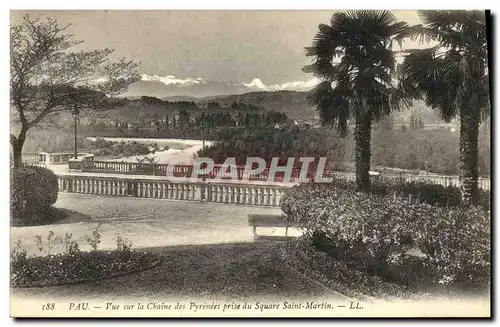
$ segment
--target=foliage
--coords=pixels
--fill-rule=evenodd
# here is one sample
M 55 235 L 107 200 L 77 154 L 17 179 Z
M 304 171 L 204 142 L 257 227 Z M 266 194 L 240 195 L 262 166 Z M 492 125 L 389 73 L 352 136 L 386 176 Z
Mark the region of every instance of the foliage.
M 273 157 L 278 157 L 284 159 L 291 157 L 311 156 L 317 158 L 322 157 L 326 157 L 330 148 L 338 143 L 339 137 L 329 131 L 309 128 L 301 128 L 297 126 L 291 126 L 287 128 L 276 128 L 273 126 L 264 126 L 251 129 L 225 129 L 220 131 L 216 138 L 217 140 L 212 146 L 199 151 L 197 155 L 199 156 L 212 158 L 216 163 L 223 163 L 227 157 L 236 157 L 236 164 L 245 164 L 247 157 L 259 157 L 265 159 L 269 165 Z
M 121 237 L 119 234 L 116 239 L 117 251 L 124 253 L 130 253 L 131 251 L 132 245 L 132 241 L 130 241 Z
M 26 250 L 21 247 L 21 241 L 16 242 L 11 252 L 11 287 L 42 287 L 85 282 L 114 277 L 149 268 L 158 263 L 158 258 L 146 252 L 136 252 L 131 249 L 131 242 L 121 239 L 117 242 L 118 250 L 107 252 L 99 251 L 92 245 L 94 251 L 88 252 L 81 252 L 77 242 L 71 240 L 71 234 L 66 234 L 65 238 L 66 242 L 64 253 L 39 257 L 27 257 Z M 63 241 L 62 237 L 54 236 L 53 232 L 49 232 L 47 239 L 57 239 Z M 43 239 L 38 234 L 36 239 Z
M 101 242 L 100 237 L 101 239 L 100 234 L 97 230 L 97 228 L 93 230 L 92 235 L 93 236 L 87 236 L 89 235 L 85 234 L 85 239 L 91 247 L 93 251 L 97 251 L 98 249 L 98 247 Z
M 53 231 L 49 231 L 47 238 L 47 242 L 46 249 L 48 255 L 50 255 L 53 248 L 58 244 L 63 244 L 64 240 L 58 236 L 53 237 L 55 236 L 54 235 Z M 37 248 L 41 253 L 44 249 L 43 244 L 43 238 L 39 235 L 35 235 Z
M 52 171 L 45 168 L 27 166 L 12 169 L 11 182 L 11 193 L 10 202 L 11 216 L 14 224 L 28 225 L 39 224 L 47 217 L 46 213 L 57 200 L 58 192 L 58 182 L 57 177 Z
M 399 186 L 393 184 L 386 185 L 386 188 L 397 189 L 401 190 L 400 194 L 431 205 L 440 206 L 451 206 L 453 207 L 463 205 L 462 201 L 461 192 L 459 187 L 449 186 L 445 187 L 444 185 L 422 182 L 411 182 L 409 183 L 405 183 Z M 490 211 L 491 209 L 490 197 L 491 197 L 490 191 L 486 190 L 480 190 L 480 198 L 477 204 L 486 211 Z
M 413 295 L 405 285 L 400 285 L 386 281 L 379 277 L 368 274 L 364 268 L 358 269 L 349 262 L 341 260 L 334 259 L 322 251 L 317 249 L 311 238 L 302 237 L 295 243 L 289 243 L 285 257 L 288 264 L 310 278 L 318 281 L 336 291 L 347 296 L 361 300 L 367 297 L 387 298 L 393 296 L 399 299 L 406 296 Z
M 11 250 L 11 254 L 10 258 L 11 262 L 11 270 L 14 274 L 17 271 L 21 271 L 26 264 L 27 260 L 27 254 L 26 250 L 21 247 L 21 240 L 17 240 Z
M 102 138 L 98 137 L 94 140 L 96 141 L 85 140 L 84 145 L 87 151 L 98 156 L 128 157 L 138 155 L 144 155 L 150 153 L 148 145 L 143 143 L 133 141 L 129 142 L 122 141 L 120 142 L 108 141 Z
M 436 267 L 436 281 L 445 285 L 454 283 L 487 285 L 489 283 L 491 262 L 491 225 L 489 212 L 477 207 L 464 208 L 460 207 L 438 208 L 433 216 L 425 216 L 421 221 L 421 226 L 414 231 L 414 241 L 427 256 L 431 264 Z
M 424 24 L 414 26 L 406 30 L 403 36 L 410 38 L 414 41 L 419 39 L 421 43 L 432 40 L 438 44 L 431 48 L 409 51 L 402 66 L 403 80 L 407 88 L 412 88 L 418 97 L 423 98 L 429 107 L 438 108 L 443 119 L 450 120 L 458 115 L 460 108 L 469 108 L 473 111 L 482 111 L 486 114 L 490 108 L 489 98 L 488 57 L 486 42 L 487 34 L 485 15 L 484 11 L 474 10 L 428 10 L 418 12 Z
M 348 187 L 343 182 L 331 185 L 310 183 L 294 187 L 282 200 L 281 206 L 288 219 L 299 224 L 313 241 L 318 249 L 337 259 L 361 262 L 365 270 L 385 278 L 392 278 L 391 267 L 406 263 L 410 249 L 419 248 L 425 256 L 420 259 L 413 258 L 434 269 L 435 282 L 462 282 L 483 284 L 489 275 L 490 237 L 490 212 L 479 207 L 449 206 L 434 206 L 390 193 L 383 187 L 371 194 L 356 192 L 354 186 Z M 465 270 L 466 260 L 472 260 L 472 264 Z

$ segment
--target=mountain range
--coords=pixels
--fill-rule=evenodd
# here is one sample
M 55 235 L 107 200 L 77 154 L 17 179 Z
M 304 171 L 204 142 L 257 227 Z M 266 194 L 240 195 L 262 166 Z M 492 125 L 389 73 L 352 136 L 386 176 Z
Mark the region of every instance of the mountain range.
M 217 81 L 200 78 L 179 78 L 172 75 L 162 76 L 142 74 L 140 81 L 136 82 L 129 86 L 128 91 L 122 95 L 129 98 L 136 98 L 144 95 L 149 96 L 156 97 L 161 99 L 181 96 L 186 97 L 202 98 L 219 96 L 224 95 L 232 95 L 258 91 L 280 91 L 284 90 L 293 91 L 307 91 L 314 87 L 318 82 L 316 78 L 306 81 L 294 81 L 281 84 L 267 85 L 257 78 L 248 83 L 227 81 Z
M 141 80 L 129 86 L 128 91 L 121 96 L 131 99 L 138 99 L 144 96 L 148 96 L 171 102 L 180 101 L 206 102 L 211 101 L 230 106 L 233 102 L 251 104 L 266 110 L 273 110 L 286 113 L 289 118 L 294 119 L 310 120 L 318 116 L 314 106 L 310 105 L 307 99 L 307 91 L 313 88 L 318 82 L 317 78 L 309 81 L 299 81 L 289 82 L 279 85 L 265 85 L 260 79 L 256 78 L 249 83 L 206 80 L 202 78 L 180 78 L 170 75 L 162 76 L 142 74 Z M 421 101 L 414 101 L 413 110 L 404 110 L 393 115 L 395 122 L 400 123 L 408 123 L 412 112 L 422 117 L 425 124 L 435 124 L 443 123 L 434 110 L 428 107 Z M 157 112 L 163 108 L 154 108 L 149 105 L 144 106 L 137 103 L 134 105 L 126 106 L 120 110 L 121 114 L 131 111 L 143 110 Z M 127 116 L 134 113 L 128 112 Z

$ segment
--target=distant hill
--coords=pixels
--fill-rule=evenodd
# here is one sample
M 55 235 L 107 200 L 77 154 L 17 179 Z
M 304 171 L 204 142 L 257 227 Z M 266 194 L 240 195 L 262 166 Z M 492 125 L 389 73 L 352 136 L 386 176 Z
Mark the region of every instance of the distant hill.
M 165 97 L 161 99 L 164 101 L 193 101 L 197 102 L 203 100 L 198 97 L 188 96 L 171 96 L 169 97 Z
M 218 103 L 221 109 L 213 108 L 209 110 L 232 111 L 231 107 L 234 103 L 239 104 L 253 105 L 260 110 L 269 111 L 276 111 L 286 113 L 289 118 L 296 119 L 311 120 L 315 115 L 315 109 L 307 103 L 306 92 L 284 91 L 275 91 L 273 92 L 253 92 L 235 95 L 208 96 L 200 98 L 189 96 L 173 96 L 160 99 L 152 97 L 127 96 L 128 101 L 124 107 L 118 110 L 114 110 L 107 113 L 110 119 L 127 119 L 132 121 L 140 116 L 149 116 L 153 115 L 157 116 L 170 115 L 174 114 L 180 109 L 183 102 L 188 103 L 186 107 L 191 111 L 198 109 L 192 104 L 205 103 Z M 142 99 L 150 99 L 150 101 L 146 101 Z
M 275 91 L 273 92 L 252 92 L 243 94 L 226 96 L 221 96 L 213 98 L 212 101 L 216 101 L 228 105 L 234 102 L 238 103 L 240 102 L 253 105 L 267 109 L 285 113 L 290 119 L 301 119 L 308 120 L 313 119 L 316 115 L 315 108 L 309 104 L 306 98 L 306 92 L 286 91 Z
M 220 109 L 216 107 L 209 110 L 231 111 L 231 105 L 235 103 L 240 103 L 256 106 L 260 110 L 284 112 L 290 119 L 309 120 L 313 119 L 318 115 L 314 107 L 309 104 L 307 98 L 307 92 L 289 91 L 259 91 L 233 95 L 227 95 L 200 97 L 186 96 L 173 96 L 160 99 L 152 97 L 147 97 L 151 101 L 143 101 L 141 97 L 129 97 L 126 105 L 121 109 L 109 113 L 110 118 L 115 119 L 124 118 L 132 121 L 140 116 L 149 116 L 154 115 L 160 117 L 166 115 L 176 114 L 179 109 L 185 104 L 184 107 L 191 111 L 197 110 L 196 105 L 200 103 L 216 103 L 220 105 Z M 393 113 L 393 119 L 394 123 L 399 125 L 404 124 L 409 125 L 412 115 L 421 118 L 425 125 L 442 124 L 443 120 L 439 116 L 438 111 L 431 108 L 427 107 L 423 101 L 414 101 L 413 105 L 410 109 Z

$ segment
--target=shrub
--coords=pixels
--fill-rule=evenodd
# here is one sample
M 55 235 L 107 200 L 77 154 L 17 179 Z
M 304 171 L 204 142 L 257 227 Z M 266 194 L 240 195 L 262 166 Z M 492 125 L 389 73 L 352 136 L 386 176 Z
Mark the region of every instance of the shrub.
M 98 233 L 97 229 L 94 229 L 91 237 L 86 234 L 85 233 L 85 238 L 91 247 L 93 251 L 97 251 L 98 250 L 98 246 L 101 242 L 100 237 L 101 237 L 99 231 Z
M 385 180 L 375 178 L 372 182 L 371 193 L 383 196 L 395 196 L 406 197 L 424 203 L 436 206 L 460 206 L 462 202 L 460 187 L 449 186 L 445 187 L 443 185 L 417 181 L 407 182 L 402 179 L 398 180 Z M 479 191 L 479 201 L 477 205 L 485 210 L 489 211 L 491 206 L 490 201 L 490 191 L 481 189 Z M 355 191 L 355 184 L 348 180 L 339 178 L 335 179 L 331 187 L 343 190 L 350 190 Z
M 17 272 L 22 271 L 26 264 L 27 260 L 27 254 L 26 250 L 21 247 L 21 240 L 18 240 L 14 245 L 11 250 L 11 274 L 15 274 Z
M 452 208 L 437 208 L 434 217 L 421 217 L 420 222 L 420 228 L 415 229 L 414 238 L 415 242 L 436 268 L 436 281 L 442 284 L 460 283 L 470 285 L 474 284 L 483 285 L 489 281 L 490 275 L 491 222 L 490 221 L 490 213 L 478 207 L 467 208 L 456 207 Z
M 474 280 L 483 281 L 489 277 L 489 212 L 479 207 L 466 208 L 461 206 L 449 207 L 434 206 L 394 194 L 390 195 L 369 194 L 355 191 L 352 187 L 340 183 L 335 185 L 309 183 L 294 187 L 282 200 L 281 206 L 288 219 L 295 222 L 302 227 L 318 249 L 337 259 L 347 259 L 360 262 L 366 270 L 375 274 L 390 278 L 390 266 L 403 265 L 409 249 L 419 247 L 425 255 L 421 260 L 434 266 L 438 282 L 470 281 Z M 381 188 L 379 193 L 387 193 L 387 189 Z M 473 263 L 464 269 L 469 259 Z
M 449 186 L 445 187 L 444 185 L 421 182 L 411 182 L 409 183 L 404 183 L 401 189 L 404 196 L 412 197 L 418 201 L 438 206 L 460 206 L 462 203 L 461 192 L 459 187 Z M 490 210 L 490 191 L 480 189 L 479 192 L 480 197 L 477 205 L 481 207 L 485 210 Z
M 120 142 L 108 141 L 98 136 L 94 141 L 87 140 L 85 143 L 86 151 L 87 151 L 98 156 L 104 156 L 111 155 L 117 157 L 124 156 L 126 157 L 136 155 L 144 155 L 149 154 L 149 147 L 147 144 L 135 142 L 126 142 L 122 141 Z
M 119 234 L 116 239 L 117 251 L 123 253 L 130 253 L 132 248 L 132 242 L 126 239 L 123 239 Z
M 343 258 L 355 256 L 366 262 L 374 269 L 382 273 L 385 268 L 389 255 L 394 252 L 403 252 L 411 247 L 412 221 L 414 217 L 407 217 L 407 208 L 417 203 L 398 197 L 384 197 L 345 189 L 333 188 L 329 191 L 326 185 L 317 186 L 307 185 L 305 191 L 292 199 L 285 197 L 283 211 L 288 215 L 289 219 L 299 222 L 311 236 L 315 236 L 316 242 L 332 245 L 337 257 Z M 298 198 L 304 199 L 299 203 Z
M 330 288 L 347 296 L 361 300 L 369 299 L 369 297 L 386 298 L 394 296 L 399 299 L 411 295 L 407 287 L 393 283 L 388 282 L 379 277 L 366 274 L 363 270 L 353 269 L 349 262 L 341 260 L 336 260 L 318 248 L 310 238 L 301 238 L 295 243 L 289 243 L 287 249 L 287 253 L 284 257 L 287 263 L 302 273 L 319 282 L 326 285 Z
M 58 191 L 58 183 L 57 176 L 51 171 L 45 168 L 39 167 L 25 166 L 12 169 L 11 182 L 11 199 L 10 201 L 11 215 L 14 224 L 27 225 L 40 224 L 51 217 L 47 214 L 50 207 L 57 201 Z

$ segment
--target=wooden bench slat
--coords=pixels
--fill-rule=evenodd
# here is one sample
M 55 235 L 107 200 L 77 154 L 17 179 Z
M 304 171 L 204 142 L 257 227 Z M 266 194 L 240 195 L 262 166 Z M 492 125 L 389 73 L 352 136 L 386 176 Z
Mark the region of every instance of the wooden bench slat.
M 286 221 L 286 216 L 282 215 L 276 215 L 254 214 L 248 214 L 248 221 L 250 226 L 254 226 L 253 227 L 254 240 L 288 240 L 292 238 L 288 236 L 288 231 L 289 227 L 294 227 L 287 219 Z M 263 235 L 257 235 L 256 230 L 257 227 L 286 227 L 285 236 L 279 236 L 275 235 L 271 236 Z
M 259 241 L 257 240 L 276 241 L 287 241 L 295 239 L 297 237 L 289 236 L 270 235 L 256 235 L 254 238 L 254 240 Z
M 267 226 L 277 226 L 274 224 L 283 224 L 283 226 L 287 226 L 287 221 L 285 220 L 285 216 L 279 215 L 265 215 L 253 214 L 249 214 L 248 217 L 248 221 L 250 225 Z
M 265 227 L 291 227 L 289 223 L 286 221 L 281 221 L 277 222 L 271 221 L 259 221 L 257 222 L 249 223 L 250 226 Z

